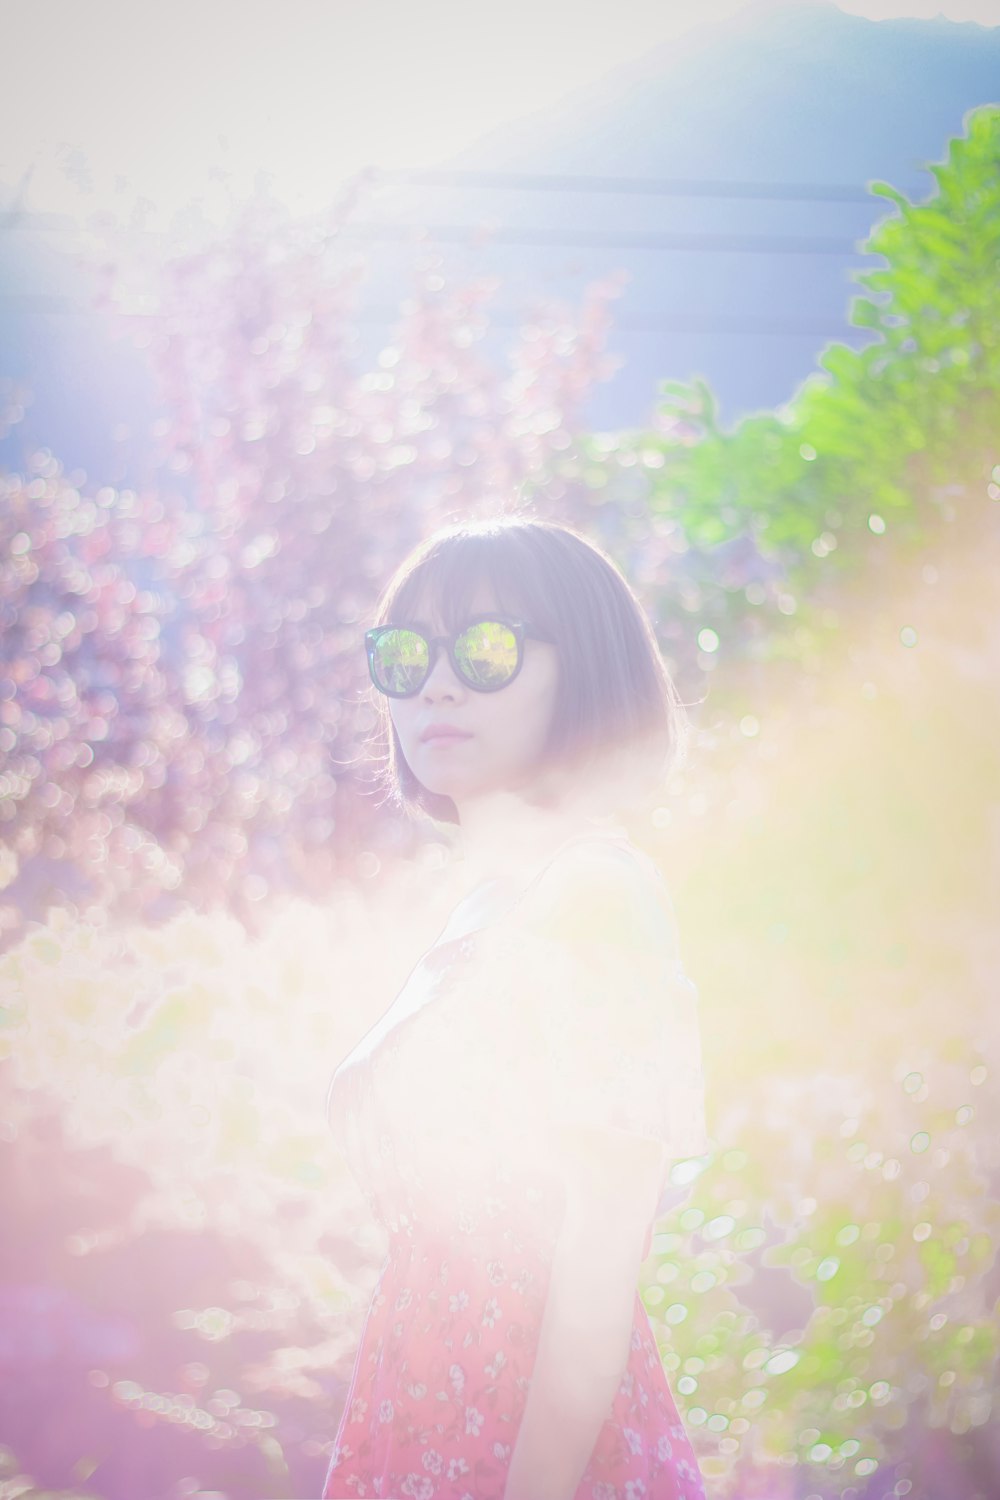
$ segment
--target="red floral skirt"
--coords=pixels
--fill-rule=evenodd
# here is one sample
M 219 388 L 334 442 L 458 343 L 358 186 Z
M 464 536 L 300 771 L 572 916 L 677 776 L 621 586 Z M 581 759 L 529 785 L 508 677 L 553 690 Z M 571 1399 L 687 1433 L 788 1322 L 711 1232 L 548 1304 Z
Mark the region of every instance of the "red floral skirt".
M 489 1245 L 457 1236 L 442 1244 L 402 1233 L 394 1237 L 371 1301 L 323 1492 L 323 1500 L 369 1497 L 393 1500 L 502 1500 L 510 1459 L 527 1398 L 548 1289 L 549 1263 L 536 1252 L 507 1241 Z M 705 1500 L 698 1465 L 669 1388 L 646 1312 L 637 1290 L 628 1364 L 574 1500 Z

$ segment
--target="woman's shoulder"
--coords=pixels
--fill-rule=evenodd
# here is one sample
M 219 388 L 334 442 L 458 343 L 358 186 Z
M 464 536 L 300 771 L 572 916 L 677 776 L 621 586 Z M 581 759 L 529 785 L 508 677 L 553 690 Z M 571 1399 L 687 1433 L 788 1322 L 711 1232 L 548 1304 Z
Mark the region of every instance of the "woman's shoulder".
M 579 838 L 552 856 L 524 893 L 513 914 L 518 924 L 537 934 L 574 944 L 661 949 L 665 942 L 675 943 L 675 926 L 672 905 L 664 878 L 651 858 L 626 840 L 596 836 Z

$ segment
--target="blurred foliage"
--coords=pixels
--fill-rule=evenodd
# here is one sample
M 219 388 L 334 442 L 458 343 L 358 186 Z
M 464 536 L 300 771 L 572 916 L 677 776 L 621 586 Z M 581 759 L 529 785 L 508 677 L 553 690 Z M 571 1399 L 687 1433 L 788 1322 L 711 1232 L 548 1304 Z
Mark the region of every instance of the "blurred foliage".
M 105 312 L 148 354 L 162 402 L 145 479 L 130 487 L 86 486 L 48 451 L 25 454 L 25 472 L 0 476 L 0 829 L 18 881 L 0 918 L 13 927 L 19 914 L 65 898 L 163 917 L 185 905 L 221 899 L 250 923 L 271 891 L 315 889 L 346 873 L 365 846 L 405 842 L 406 832 L 367 796 L 357 754 L 373 724 L 361 634 L 394 565 L 437 523 L 490 506 L 516 506 L 526 480 L 572 446 L 581 400 L 607 364 L 601 350 L 612 284 L 592 289 L 580 310 L 543 306 L 506 351 L 483 352 L 494 282 L 454 286 L 428 264 L 401 309 L 391 345 L 363 348 L 357 308 L 363 268 L 337 240 L 342 207 L 320 223 L 299 223 L 265 198 L 246 207 L 227 235 L 161 259 L 108 261 Z M 27 397 L 7 389 L 8 422 L 14 422 Z
M 0 1411 L 5 1432 L 34 1471 L 67 1475 L 89 1460 L 103 1495 L 177 1495 L 186 1475 L 199 1474 L 198 1487 L 244 1497 L 311 1493 L 333 1430 L 331 1409 L 345 1391 L 382 1245 L 363 1198 L 325 1129 L 323 1100 L 331 1064 L 375 1018 L 433 932 L 434 913 L 415 898 L 429 871 L 415 862 L 385 876 L 394 914 L 345 891 L 331 907 L 292 902 L 270 913 L 266 934 L 252 940 L 233 918 L 187 913 L 160 925 L 75 919 L 60 911 L 0 959 L 0 1089 L 3 1102 L 0 1153 L 8 1218 L 0 1258 L 0 1362 L 7 1366 Z
M 240 1499 L 317 1492 L 384 1242 L 322 1127 L 322 1095 L 331 1067 L 384 1008 L 462 888 L 443 833 L 408 851 L 386 814 L 350 801 L 333 757 L 349 757 L 365 725 L 356 632 L 390 564 L 436 521 L 504 494 L 581 525 L 617 555 L 647 601 L 682 685 L 712 688 L 689 767 L 637 837 L 657 854 L 675 891 L 687 966 L 702 990 L 712 1155 L 676 1167 L 640 1288 L 714 1500 L 988 1499 L 1000 1486 L 994 1412 L 1000 1279 L 997 968 L 1000 523 L 997 261 L 1000 254 L 1000 111 L 978 111 L 938 172 L 939 194 L 878 224 L 871 245 L 887 261 L 855 308 L 874 336 L 863 351 L 836 349 L 785 410 L 720 431 L 704 386 L 671 387 L 657 431 L 581 439 L 570 418 L 600 363 L 601 297 L 575 328 L 540 314 L 501 377 L 475 352 L 486 330 L 488 290 L 449 290 L 431 269 L 393 347 L 367 362 L 352 339 L 353 271 L 332 242 L 265 216 L 229 243 L 168 264 L 148 336 L 170 414 L 149 486 L 87 495 L 49 454 L 7 479 L 0 584 L 5 660 L 1 705 L 8 949 L 0 960 L 0 1138 L 8 1222 L 0 1253 L 2 1429 L 27 1470 L 119 1500 L 211 1488 Z M 19 925 L 31 862 L 49 859 L 60 902 L 44 921 Z M 226 899 L 256 930 L 216 909 Z
M 644 537 L 647 527 L 673 537 L 676 553 L 696 552 L 678 602 L 718 635 L 721 656 L 745 663 L 789 655 L 796 665 L 830 641 L 843 613 L 878 585 L 879 557 L 890 537 L 896 554 L 935 546 L 943 526 L 978 527 L 982 499 L 1000 497 L 1000 109 L 985 106 L 968 114 L 966 134 L 950 141 L 945 162 L 931 167 L 938 189 L 925 203 L 913 204 L 884 183 L 872 188 L 897 211 L 877 223 L 864 249 L 883 258 L 885 267 L 859 275 L 865 291 L 853 301 L 852 321 L 872 335 L 866 347 L 827 346 L 817 371 L 782 409 L 744 419 L 730 432 L 720 426 L 713 394 L 704 381 L 663 383 L 655 428 L 645 432 L 597 436 L 590 443 L 582 477 L 601 494 L 621 495 L 623 478 L 635 491 L 632 518 L 621 527 L 636 569 L 650 584 L 665 621 L 676 612 L 676 566 L 650 556 Z

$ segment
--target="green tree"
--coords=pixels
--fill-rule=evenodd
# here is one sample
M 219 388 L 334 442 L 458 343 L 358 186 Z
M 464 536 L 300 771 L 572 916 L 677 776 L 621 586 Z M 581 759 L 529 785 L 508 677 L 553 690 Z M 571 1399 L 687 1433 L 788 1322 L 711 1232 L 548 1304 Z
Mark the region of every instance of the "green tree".
M 897 552 L 932 546 L 941 526 L 957 525 L 973 535 L 982 515 L 982 502 L 1000 500 L 1000 109 L 986 106 L 968 114 L 966 134 L 950 141 L 945 162 L 932 167 L 938 191 L 917 205 L 884 183 L 871 189 L 895 210 L 876 224 L 865 247 L 885 264 L 858 277 L 864 289 L 852 302 L 852 322 L 873 336 L 862 349 L 832 343 L 820 357 L 821 370 L 807 380 L 783 408 L 744 419 L 730 432 L 721 426 L 712 392 L 704 380 L 665 383 L 655 429 L 591 442 L 584 478 L 615 494 L 622 469 L 646 474 L 646 498 L 655 523 L 676 522 L 685 547 L 706 556 L 699 588 L 681 601 L 718 630 L 724 651 L 743 657 L 801 651 L 836 620 L 826 610 L 865 590 L 890 532 Z M 730 577 L 713 555 L 729 549 L 742 560 Z M 769 616 L 767 647 L 748 617 Z M 673 605 L 664 589 L 660 600 L 665 616 Z M 784 629 L 782 617 L 795 618 L 796 631 Z

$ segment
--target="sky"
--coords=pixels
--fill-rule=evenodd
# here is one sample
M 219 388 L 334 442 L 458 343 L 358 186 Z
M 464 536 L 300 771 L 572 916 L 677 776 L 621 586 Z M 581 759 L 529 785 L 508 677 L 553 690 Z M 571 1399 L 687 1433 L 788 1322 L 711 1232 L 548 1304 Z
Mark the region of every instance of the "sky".
M 0 207 L 69 216 L 79 225 L 98 217 L 106 227 L 168 230 L 191 204 L 202 219 L 225 223 L 233 205 L 263 184 L 295 213 L 320 212 L 337 195 L 338 187 L 364 166 L 419 167 L 445 161 L 506 121 L 520 120 L 697 25 L 719 24 L 748 7 L 747 0 L 700 0 L 697 6 L 660 0 L 616 0 L 612 27 L 605 0 L 505 0 L 503 6 L 459 0 L 173 0 L 170 5 L 144 6 L 129 0 L 0 0 L 0 25 L 9 66 L 0 100 Z M 844 0 L 840 8 L 875 19 L 912 15 L 1000 25 L 1000 0 Z

